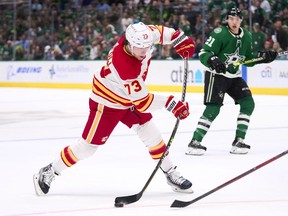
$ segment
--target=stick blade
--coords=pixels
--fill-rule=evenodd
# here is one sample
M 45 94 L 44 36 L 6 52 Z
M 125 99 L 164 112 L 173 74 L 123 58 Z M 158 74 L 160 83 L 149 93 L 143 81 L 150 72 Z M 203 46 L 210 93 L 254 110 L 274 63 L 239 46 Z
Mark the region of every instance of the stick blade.
M 116 197 L 115 199 L 115 203 L 121 203 L 125 205 L 133 203 L 138 201 L 142 196 L 142 194 L 140 193 L 137 194 L 128 196 Z
M 174 200 L 174 201 L 171 205 L 170 207 L 173 208 L 182 208 L 187 206 L 191 204 L 191 201 L 186 201 Z

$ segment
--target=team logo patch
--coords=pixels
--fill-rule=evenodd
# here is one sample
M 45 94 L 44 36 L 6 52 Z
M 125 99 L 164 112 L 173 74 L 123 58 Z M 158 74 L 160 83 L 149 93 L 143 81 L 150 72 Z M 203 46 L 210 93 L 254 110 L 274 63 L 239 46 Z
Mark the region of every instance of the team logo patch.
M 106 137 L 102 137 L 101 142 L 103 142 L 103 143 L 107 141 L 108 140 L 108 136 L 104 136 Z
M 222 30 L 222 28 L 220 27 L 217 28 L 213 31 L 217 34 L 221 32 Z
M 218 95 L 220 98 L 224 98 L 224 94 L 221 90 L 218 94 Z

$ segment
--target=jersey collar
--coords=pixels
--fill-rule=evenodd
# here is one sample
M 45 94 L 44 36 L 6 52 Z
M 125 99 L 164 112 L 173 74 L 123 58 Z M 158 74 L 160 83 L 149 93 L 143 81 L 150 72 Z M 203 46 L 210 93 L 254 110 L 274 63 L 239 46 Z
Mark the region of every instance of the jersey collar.
M 239 30 L 240 28 L 240 34 L 236 35 L 230 31 L 230 29 L 228 25 L 227 26 L 228 30 L 231 35 L 236 38 L 242 38 L 244 34 L 244 32 L 242 28 L 240 26 Z

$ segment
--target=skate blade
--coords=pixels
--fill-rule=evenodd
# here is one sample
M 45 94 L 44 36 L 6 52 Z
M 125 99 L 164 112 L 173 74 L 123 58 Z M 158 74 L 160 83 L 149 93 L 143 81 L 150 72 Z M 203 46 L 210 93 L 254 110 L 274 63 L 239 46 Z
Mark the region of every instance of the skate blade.
M 188 155 L 194 155 L 199 156 L 204 155 L 206 151 L 202 149 L 199 149 L 189 148 L 189 146 L 185 154 Z
M 45 192 L 44 194 L 40 187 L 38 182 L 39 178 L 39 174 L 34 174 L 33 176 L 33 180 L 35 192 L 37 196 L 41 196 L 45 195 Z
M 231 154 L 247 154 L 249 150 L 248 148 L 240 148 L 233 146 L 231 150 L 230 151 Z
M 194 193 L 193 189 L 192 191 L 192 185 L 190 188 L 186 189 L 181 189 L 175 186 L 171 186 L 171 187 L 174 192 L 183 193 Z

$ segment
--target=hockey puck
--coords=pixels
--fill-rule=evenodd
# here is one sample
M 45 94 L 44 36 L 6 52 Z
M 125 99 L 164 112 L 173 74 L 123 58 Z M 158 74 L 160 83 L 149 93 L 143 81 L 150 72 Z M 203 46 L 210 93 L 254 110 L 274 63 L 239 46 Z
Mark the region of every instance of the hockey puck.
M 115 203 L 114 206 L 118 208 L 123 207 L 124 207 L 124 204 L 122 203 Z

